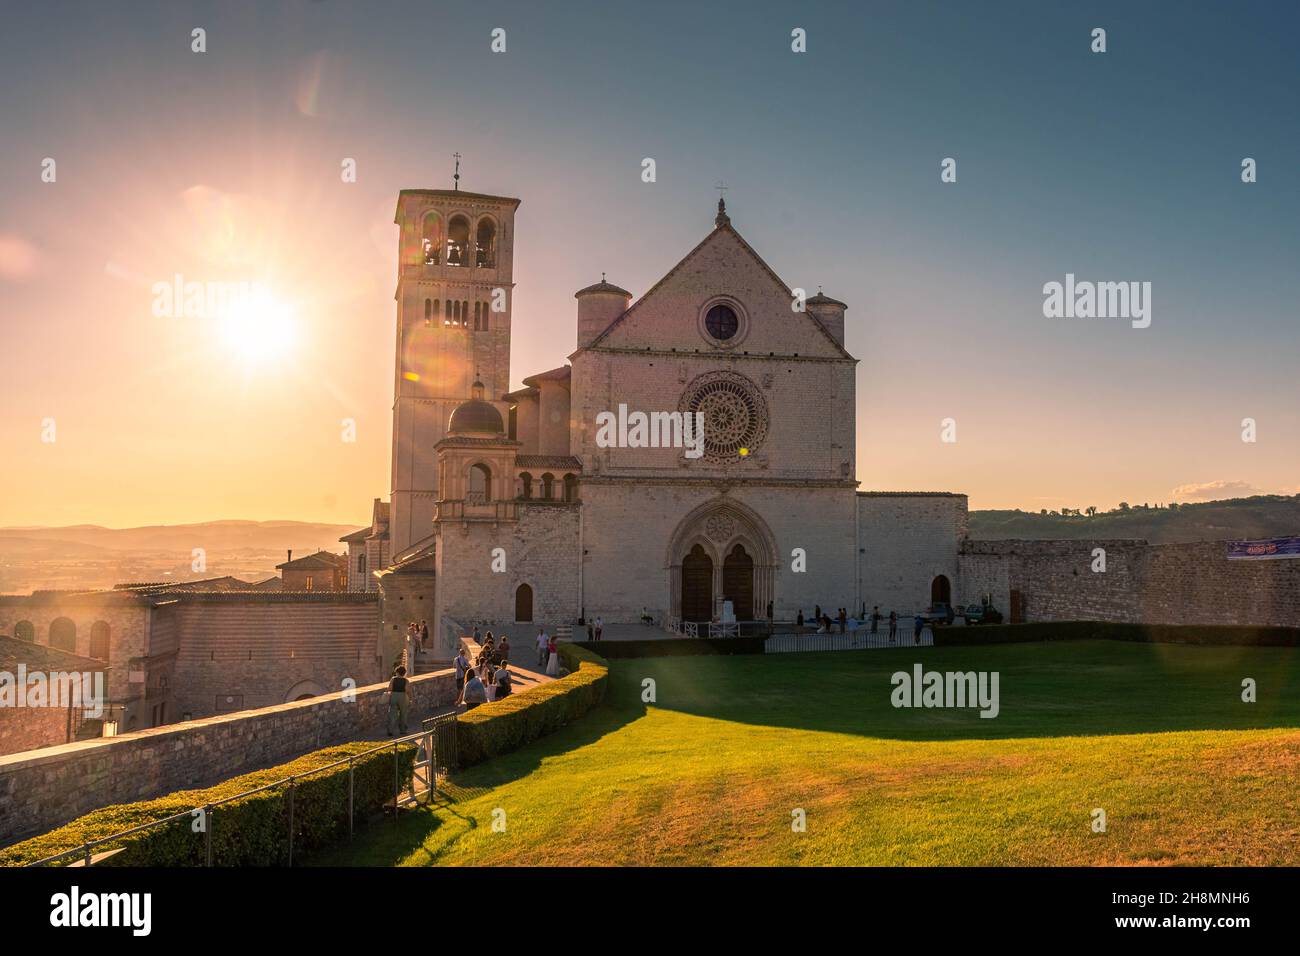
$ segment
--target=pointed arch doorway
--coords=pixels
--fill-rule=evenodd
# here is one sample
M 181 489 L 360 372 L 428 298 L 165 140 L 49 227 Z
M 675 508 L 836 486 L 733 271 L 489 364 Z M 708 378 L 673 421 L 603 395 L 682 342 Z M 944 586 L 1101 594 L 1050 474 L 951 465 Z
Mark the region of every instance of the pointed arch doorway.
M 699 505 L 681 519 L 669 542 L 665 557 L 671 601 L 669 615 L 684 622 L 711 622 L 720 616 L 723 598 L 731 601 L 738 621 L 751 621 L 764 614 L 768 602 L 775 600 L 778 567 L 776 541 L 764 519 L 754 510 L 732 497 L 720 496 Z
M 736 621 L 749 621 L 754 619 L 753 609 L 754 583 L 754 562 L 742 543 L 737 543 L 726 556 L 723 563 L 722 584 L 722 595 L 724 600 L 732 600 Z
M 515 623 L 531 623 L 533 619 L 533 590 L 529 584 L 523 583 L 518 586 L 515 596 Z
M 712 620 L 713 596 L 712 590 L 713 580 L 713 560 L 700 544 L 696 544 L 682 560 L 681 569 L 681 617 L 683 621 L 706 622 Z

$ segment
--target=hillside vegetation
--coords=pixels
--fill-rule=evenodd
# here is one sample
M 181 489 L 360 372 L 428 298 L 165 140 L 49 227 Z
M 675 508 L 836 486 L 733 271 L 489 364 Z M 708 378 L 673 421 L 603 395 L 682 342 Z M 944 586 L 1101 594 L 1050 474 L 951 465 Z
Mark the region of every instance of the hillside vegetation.
M 1124 504 L 1115 510 L 1088 515 L 1085 509 L 1035 513 L 1018 510 L 972 511 L 970 515 L 970 536 L 975 539 L 1109 539 L 1128 538 L 1145 539 L 1153 543 L 1170 543 L 1264 538 L 1300 533 L 1300 496 L 1265 495 L 1193 504 Z

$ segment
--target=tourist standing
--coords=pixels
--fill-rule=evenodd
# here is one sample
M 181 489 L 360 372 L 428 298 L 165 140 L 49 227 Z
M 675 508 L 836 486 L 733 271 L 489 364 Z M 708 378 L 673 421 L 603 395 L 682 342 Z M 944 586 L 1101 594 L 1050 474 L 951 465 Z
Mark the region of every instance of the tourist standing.
M 475 623 L 473 631 L 473 640 L 478 644 L 482 644 L 479 627 Z
M 508 659 L 503 658 L 500 667 L 496 672 L 495 677 L 496 689 L 495 700 L 499 701 L 511 695 L 512 689 L 513 678 L 511 673 L 508 668 Z
M 914 641 L 917 646 L 921 643 L 921 637 L 925 622 L 919 611 L 915 616 L 914 625 Z
M 464 703 L 467 711 L 474 709 L 487 701 L 487 692 L 482 682 L 478 677 L 474 669 L 470 668 L 466 674 L 466 681 L 463 694 Z
M 548 660 L 546 668 L 546 675 L 555 677 L 559 675 L 559 660 L 557 644 L 554 638 L 550 638 L 548 642 Z M 600 632 L 598 627 L 597 633 Z
M 603 622 L 602 618 L 598 616 L 595 621 L 595 625 L 594 632 L 596 641 L 600 641 L 602 637 L 603 627 Z
M 897 612 L 891 609 L 888 620 L 889 626 L 889 641 L 891 644 L 895 643 L 896 638 L 898 617 Z
M 538 667 L 545 667 L 547 662 L 548 646 L 548 638 L 543 628 L 539 628 L 536 640 L 536 644 L 538 655 Z
M 416 672 L 416 657 L 419 650 L 419 634 L 415 624 L 413 622 L 408 630 L 406 643 L 407 663 L 407 675 L 414 676 Z
M 840 633 L 843 634 L 846 632 L 847 612 L 843 607 L 839 609 L 839 621 Z
M 463 691 L 466 679 L 466 672 L 470 666 L 470 662 L 463 645 L 453 663 L 455 670 L 455 676 L 457 691 L 457 697 L 455 703 L 459 704 L 463 702 Z
M 404 736 L 407 732 L 408 705 L 406 668 L 399 666 L 390 681 L 389 686 L 389 707 L 387 725 L 387 736 Z M 400 728 L 400 733 L 395 733 L 395 728 Z
M 878 605 L 873 607 L 873 610 L 870 617 L 871 623 L 871 628 L 870 632 L 873 636 L 877 634 L 879 621 L 881 620 L 881 616 Z
M 800 608 L 797 613 L 796 624 L 799 628 L 804 626 L 804 617 Z
M 422 650 L 428 648 L 429 634 L 429 629 L 425 620 L 421 620 L 420 625 L 420 632 L 421 630 L 420 641 Z

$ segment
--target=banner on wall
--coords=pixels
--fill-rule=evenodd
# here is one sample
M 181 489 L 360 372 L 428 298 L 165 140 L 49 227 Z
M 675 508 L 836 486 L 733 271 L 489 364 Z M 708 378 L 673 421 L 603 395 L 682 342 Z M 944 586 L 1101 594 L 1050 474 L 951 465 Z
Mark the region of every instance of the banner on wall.
M 1228 542 L 1227 549 L 1227 559 L 1232 560 L 1266 560 L 1288 558 L 1300 558 L 1300 536 L 1285 536 L 1266 539 Z

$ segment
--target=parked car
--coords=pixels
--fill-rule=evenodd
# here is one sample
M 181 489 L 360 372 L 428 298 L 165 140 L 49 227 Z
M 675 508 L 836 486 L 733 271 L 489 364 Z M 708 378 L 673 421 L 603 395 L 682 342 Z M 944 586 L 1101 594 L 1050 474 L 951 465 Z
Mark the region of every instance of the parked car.
M 971 604 L 966 607 L 963 613 L 965 619 L 968 624 L 979 624 L 983 620 L 985 609 L 983 605 L 977 604 Z
M 926 616 L 931 623 L 941 623 L 951 625 L 955 617 L 954 609 L 948 603 L 940 602 L 935 602 L 931 607 L 929 612 Z

